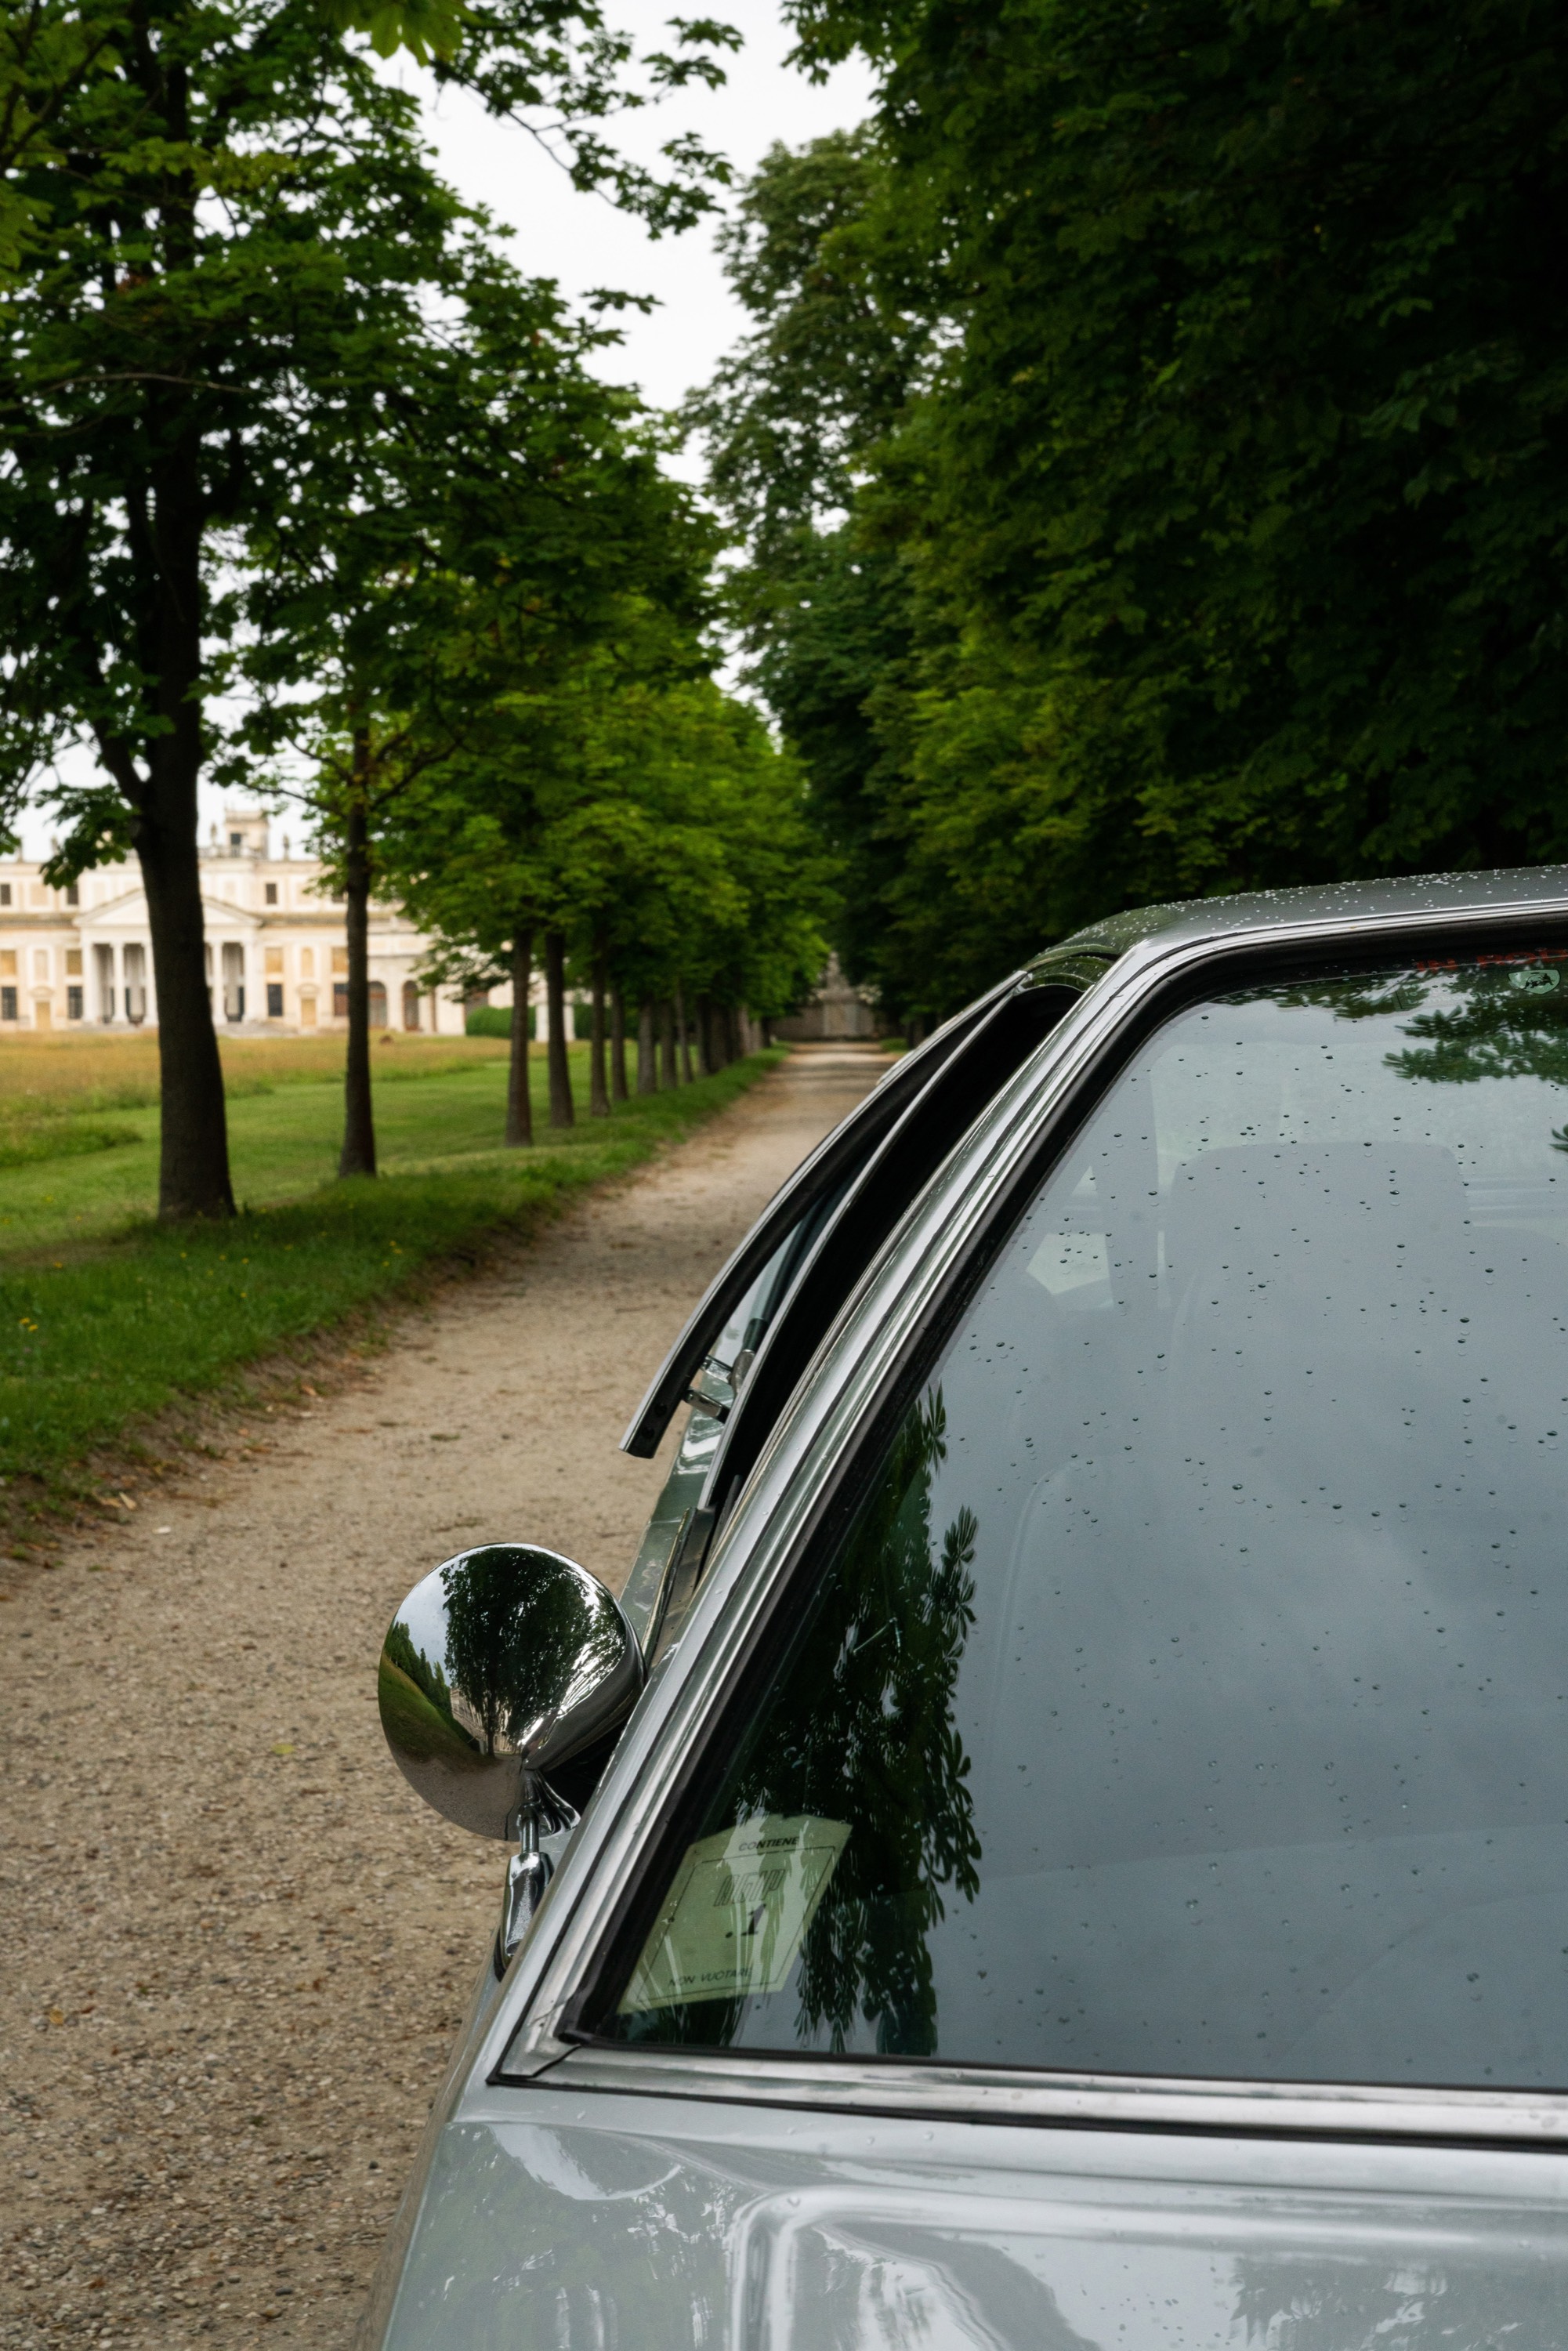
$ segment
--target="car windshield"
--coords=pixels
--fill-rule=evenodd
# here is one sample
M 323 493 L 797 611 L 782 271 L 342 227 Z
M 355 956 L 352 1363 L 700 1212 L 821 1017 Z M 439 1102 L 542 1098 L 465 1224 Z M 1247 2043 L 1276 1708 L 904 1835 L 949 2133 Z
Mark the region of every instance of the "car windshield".
M 1568 1568 L 1562 1511 L 1568 1384 L 1568 953 L 1448 960 L 1249 990 L 1181 1010 L 1136 1053 L 1037 1193 L 883 1454 L 848 1530 L 814 1562 L 788 1646 L 716 1747 L 728 1761 L 660 1876 L 658 1910 L 599 2031 L 637 2042 L 883 2054 L 1161 2075 L 1568 2087 Z

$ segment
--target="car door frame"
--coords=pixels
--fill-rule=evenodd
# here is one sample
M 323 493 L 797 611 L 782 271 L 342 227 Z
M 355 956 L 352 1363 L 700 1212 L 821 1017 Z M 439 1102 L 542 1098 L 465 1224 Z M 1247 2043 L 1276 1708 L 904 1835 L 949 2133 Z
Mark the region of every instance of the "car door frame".
M 890 1067 L 880 1081 L 792 1171 L 708 1286 L 666 1353 L 620 1440 L 621 1449 L 638 1458 L 652 1458 L 690 1388 L 714 1340 L 783 1241 L 851 1166 L 851 1190 L 883 1139 L 949 1059 L 963 1051 L 998 1003 L 1018 987 L 1021 975 L 1014 974 L 956 1013 Z
M 717 1417 L 722 1426 L 695 1502 L 680 1524 L 647 1616 L 656 1636 L 648 1652 L 651 1664 L 681 1631 L 706 1572 L 709 1549 L 774 1426 L 862 1275 L 955 1144 L 1092 987 L 1105 976 L 1111 959 L 1063 951 L 1046 958 L 989 993 L 956 1043 L 872 1134 L 859 1163 L 810 1234 L 758 1343 L 743 1385 Z M 826 1196 L 820 1189 L 794 1228 L 797 1231 Z
M 1562 939 L 1568 922 L 1568 883 L 1550 894 L 1465 898 L 1459 884 L 1436 904 L 1428 886 L 1413 905 L 1291 922 L 1257 918 L 1156 932 L 1129 950 L 1039 1047 L 949 1155 L 849 1299 L 755 1466 L 719 1539 L 682 1638 L 656 1671 L 583 1818 L 570 1863 L 556 1878 L 518 1954 L 467 2080 L 487 2098 L 549 2075 L 556 2086 L 797 2107 L 1042 2124 L 1427 2140 L 1435 2143 L 1568 2145 L 1568 2095 L 1099 2075 L 918 2061 L 612 2046 L 574 2038 L 574 2012 L 613 1943 L 633 1883 L 683 1794 L 706 1730 L 779 1616 L 802 1551 L 848 1503 L 856 1466 L 869 1459 L 941 1327 L 981 1277 L 1026 1199 L 1132 1049 L 1180 1002 L 1254 979 L 1263 967 L 1336 965 L 1484 937 L 1514 952 Z

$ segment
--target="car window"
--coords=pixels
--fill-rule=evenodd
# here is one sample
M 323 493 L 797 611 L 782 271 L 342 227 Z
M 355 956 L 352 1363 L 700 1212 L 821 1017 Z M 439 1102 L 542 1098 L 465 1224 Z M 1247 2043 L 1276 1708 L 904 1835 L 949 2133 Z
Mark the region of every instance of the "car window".
M 722 1424 L 743 1387 L 759 1346 L 784 1304 L 817 1237 L 840 1205 L 853 1177 L 847 1172 L 834 1185 L 808 1200 L 755 1279 L 732 1309 L 688 1389 L 697 1416 L 710 1416 Z
M 657 1500 L 622 1593 L 622 1605 L 651 1663 L 679 1636 L 696 1588 L 714 1514 L 699 1510 L 699 1499 L 736 1402 L 744 1389 L 758 1347 L 788 1301 L 793 1282 L 822 1224 L 831 1217 L 850 1178 L 847 1175 L 839 1184 L 808 1200 L 731 1311 L 686 1390 L 693 1401 L 670 1471 Z
M 1078 985 L 1033 984 L 1015 989 L 995 1003 L 962 1047 L 954 1050 L 810 1228 L 804 1248 L 789 1268 L 789 1287 L 747 1351 L 747 1386 L 729 1421 L 705 1492 L 716 1517 L 737 1493 L 813 1353 L 839 1311 L 936 1169 L 1019 1069 L 1079 1000 Z
M 826 1192 L 837 1198 L 875 1155 L 879 1144 L 951 1055 L 963 1050 L 974 1031 L 1016 983 L 1007 981 L 945 1023 L 931 1038 L 894 1062 L 875 1085 L 790 1176 L 700 1300 L 640 1404 L 622 1441 L 623 1448 L 644 1458 L 653 1455 L 680 1403 L 703 1384 L 698 1374 L 706 1359 L 724 1356 L 716 1340 L 789 1237 Z
M 1475 957 L 1252 988 L 1177 1012 L 1134 1055 L 1035 1195 L 883 1451 L 845 1531 L 807 1568 L 789 1643 L 713 1740 L 706 1791 L 663 1860 L 597 2032 L 629 2042 L 862 2053 L 1115 2074 L 1522 2086 L 1568 2085 L 1568 1573 L 1561 1506 L 1568 1416 L 1568 950 L 1552 956 Z

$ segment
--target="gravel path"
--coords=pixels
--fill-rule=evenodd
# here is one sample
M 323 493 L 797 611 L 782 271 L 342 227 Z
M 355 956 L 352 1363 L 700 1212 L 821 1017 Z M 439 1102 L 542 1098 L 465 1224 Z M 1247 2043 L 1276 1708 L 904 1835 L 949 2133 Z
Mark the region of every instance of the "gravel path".
M 878 1054 L 820 1048 L 801 1052 L 653 1171 L 591 1199 L 534 1244 L 409 1320 L 385 1355 L 343 1365 L 308 1409 L 278 1405 L 222 1432 L 223 1455 L 141 1490 L 136 1515 L 65 1548 L 53 1573 L 21 1572 L 0 1617 L 8 1656 L 0 1895 L 0 2346 L 345 2345 L 443 2062 L 493 1928 L 504 1857 L 421 1807 L 385 1756 L 376 1716 L 373 1660 L 391 1612 L 415 1579 L 451 1551 L 491 1536 L 541 1539 L 619 1582 L 666 1465 L 629 1461 L 615 1444 L 645 1381 L 701 1288 L 789 1169 L 886 1066 Z

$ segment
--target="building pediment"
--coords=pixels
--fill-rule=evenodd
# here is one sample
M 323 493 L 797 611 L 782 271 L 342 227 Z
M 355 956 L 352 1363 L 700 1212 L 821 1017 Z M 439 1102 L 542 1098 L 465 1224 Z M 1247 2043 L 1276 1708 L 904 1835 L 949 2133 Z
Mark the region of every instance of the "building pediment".
M 145 890 L 134 885 L 114 900 L 81 911 L 78 918 L 78 928 L 85 937 L 99 931 L 147 930 L 151 925 Z M 208 893 L 201 893 L 204 930 L 209 937 L 223 932 L 256 933 L 264 927 L 262 916 Z
M 100 923 L 118 924 L 126 919 L 147 921 L 147 904 L 144 891 L 139 883 L 128 880 L 124 887 L 112 898 L 72 912 L 79 928 L 87 930 Z

